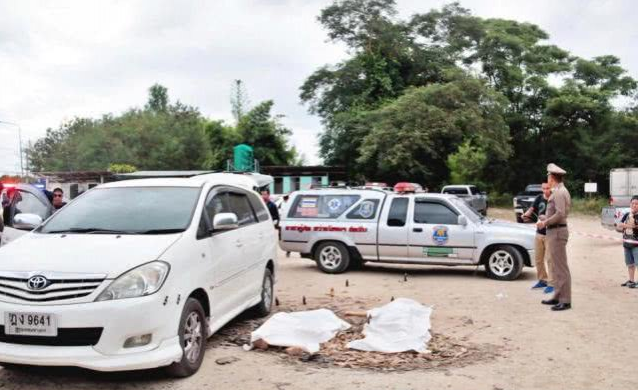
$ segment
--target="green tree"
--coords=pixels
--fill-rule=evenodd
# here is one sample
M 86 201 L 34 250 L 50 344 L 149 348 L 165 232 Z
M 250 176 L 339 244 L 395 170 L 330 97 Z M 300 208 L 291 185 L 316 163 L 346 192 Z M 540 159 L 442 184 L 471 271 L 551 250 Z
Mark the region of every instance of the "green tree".
M 508 158 L 511 152 L 507 127 L 502 115 L 502 96 L 492 90 L 479 80 L 467 78 L 453 82 L 412 89 L 392 103 L 366 115 L 368 124 L 372 129 L 364 139 L 359 160 L 364 169 L 366 177 L 393 182 L 400 180 L 413 180 L 430 186 L 437 185 L 448 178 L 447 164 L 449 155 L 456 152 L 460 144 L 467 142 L 479 145 L 493 160 L 502 162 Z
M 237 79 L 238 80 L 234 80 L 231 92 L 231 97 L 230 101 L 231 105 L 231 110 L 232 114 L 235 119 L 235 123 L 239 123 L 244 114 L 249 110 L 250 102 L 247 92 L 241 80 Z
M 242 143 L 250 145 L 254 148 L 254 155 L 261 165 L 287 165 L 293 162 L 296 155 L 294 148 L 289 147 L 287 140 L 291 133 L 291 130 L 282 125 L 278 116 L 273 117 L 271 112 L 274 102 L 269 100 L 259 104 L 245 114 L 238 123 L 236 130 Z
M 63 124 L 56 130 L 48 129 L 45 137 L 37 141 L 27 153 L 33 170 L 63 170 L 67 171 L 88 170 L 105 170 L 114 163 L 132 165 L 141 169 L 201 169 L 209 159 L 209 145 L 206 141 L 204 129 L 205 121 L 197 109 L 179 103 L 169 104 L 165 88 L 155 84 L 150 90 L 149 100 L 144 110 L 131 109 L 119 116 L 106 115 L 99 119 L 78 118 Z
M 149 90 L 149 100 L 146 106 L 146 109 L 151 111 L 158 112 L 166 112 L 168 107 L 168 92 L 167 88 L 158 84 L 154 84 Z
M 433 180 L 429 185 L 438 186 L 437 180 L 447 180 L 450 166 L 447 154 L 458 153 L 467 136 L 450 138 L 448 146 L 436 152 L 446 156 L 430 154 L 431 140 L 415 131 L 426 114 L 408 111 L 406 101 L 412 101 L 411 110 L 426 110 L 428 116 L 432 114 L 432 104 L 414 101 L 414 88 L 451 85 L 470 75 L 484 81 L 485 87 L 501 95 L 495 102 L 507 127 L 507 165 L 485 143 L 502 144 L 502 133 L 485 134 L 469 144 L 487 154 L 481 176 L 473 180 L 484 180 L 500 191 L 518 192 L 525 184 L 539 181 L 548 162 L 553 161 L 571 168 L 573 183 L 594 178 L 604 187 L 609 168 L 620 163 L 619 152 L 627 153 L 626 147 L 614 140 L 633 137 L 635 110 L 620 111 L 613 105 L 617 96 L 636 97 L 636 81 L 627 75 L 616 56 L 604 55 L 590 60 L 578 58 L 561 48 L 548 43 L 549 35 L 536 25 L 512 20 L 479 18 L 456 3 L 415 15 L 404 21 L 397 18 L 395 3 L 390 0 L 343 0 L 326 7 L 318 18 L 332 40 L 347 44 L 350 56 L 338 64 L 323 66 L 309 76 L 301 87 L 301 100 L 308 105 L 309 111 L 322 117 L 324 129 L 320 136 L 320 149 L 326 163 L 344 165 L 352 176 L 380 177 L 395 168 L 402 174 Z M 430 159 L 401 162 L 401 158 L 428 155 Z M 461 160 L 458 154 L 452 157 L 452 164 Z M 590 153 L 596 154 L 591 164 L 587 162 Z M 445 137 L 455 133 L 449 132 L 435 135 Z M 403 143 L 403 137 L 415 137 Z M 455 113 L 447 113 L 453 121 Z
M 486 187 L 485 183 L 476 179 L 483 176 L 488 159 L 487 154 L 482 147 L 472 145 L 468 140 L 460 145 L 455 153 L 448 155 L 447 163 L 450 173 L 450 184 L 459 184 L 472 183 L 481 187 Z

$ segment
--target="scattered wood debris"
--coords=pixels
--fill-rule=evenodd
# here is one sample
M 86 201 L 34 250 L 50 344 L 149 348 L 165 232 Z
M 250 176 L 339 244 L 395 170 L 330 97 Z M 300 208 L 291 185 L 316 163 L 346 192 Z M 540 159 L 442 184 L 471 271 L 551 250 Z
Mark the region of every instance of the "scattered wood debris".
M 261 340 L 253 344 L 258 353 L 277 353 L 285 362 L 293 364 L 313 364 L 324 367 L 334 366 L 346 368 L 369 369 L 384 371 L 400 371 L 441 368 L 461 367 L 499 357 L 502 347 L 489 344 L 472 344 L 465 338 L 459 340 L 434 331 L 428 346 L 430 353 L 407 352 L 390 354 L 353 350 L 347 348 L 348 342 L 364 337 L 362 331 L 367 319 L 367 310 L 380 304 L 378 301 L 366 302 L 345 297 L 335 300 L 328 297 L 312 298 L 312 305 L 285 303 L 283 297 L 277 310 L 286 311 L 311 310 L 321 308 L 328 308 L 338 316 L 347 320 L 353 326 L 348 330 L 340 333 L 329 342 L 322 344 L 320 352 L 312 355 L 298 348 L 292 347 L 286 348 L 271 346 Z M 240 317 L 219 331 L 208 344 L 208 348 L 218 346 L 241 346 L 250 342 L 250 334 L 266 320 Z M 465 321 L 466 325 L 472 321 Z

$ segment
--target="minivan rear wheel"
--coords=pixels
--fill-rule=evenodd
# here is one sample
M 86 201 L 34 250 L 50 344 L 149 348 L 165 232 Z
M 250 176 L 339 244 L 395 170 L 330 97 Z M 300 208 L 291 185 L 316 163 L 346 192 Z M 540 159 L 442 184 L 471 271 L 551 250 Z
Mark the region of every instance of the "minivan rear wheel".
M 334 241 L 328 241 L 320 244 L 315 251 L 314 257 L 320 270 L 326 273 L 335 274 L 346 272 L 350 264 L 350 255 L 348 250 L 344 244 Z
M 208 330 L 206 319 L 203 308 L 200 302 L 193 298 L 188 298 L 184 306 L 180 320 L 179 331 L 179 338 L 183 353 L 181 360 L 170 365 L 166 368 L 169 374 L 176 377 L 186 377 L 196 373 L 202 363 L 204 356 Z

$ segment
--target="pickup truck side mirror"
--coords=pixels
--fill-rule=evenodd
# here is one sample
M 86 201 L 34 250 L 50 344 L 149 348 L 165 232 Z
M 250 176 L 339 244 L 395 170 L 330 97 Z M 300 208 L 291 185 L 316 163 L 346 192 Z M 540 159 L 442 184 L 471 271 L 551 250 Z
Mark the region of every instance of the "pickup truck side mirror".
M 237 215 L 233 213 L 219 213 L 214 216 L 213 223 L 213 231 L 221 231 L 235 229 L 239 227 Z
M 463 215 L 459 215 L 458 218 L 458 225 L 465 226 L 468 224 L 467 217 Z
M 15 215 L 13 221 L 13 227 L 17 229 L 24 230 L 33 230 L 43 222 L 43 219 L 39 215 L 27 213 L 21 213 Z

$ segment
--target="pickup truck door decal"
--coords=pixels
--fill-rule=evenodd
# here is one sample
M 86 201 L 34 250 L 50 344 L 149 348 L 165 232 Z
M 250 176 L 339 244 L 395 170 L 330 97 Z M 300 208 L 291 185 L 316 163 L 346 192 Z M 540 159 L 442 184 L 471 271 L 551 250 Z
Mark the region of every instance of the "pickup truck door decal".
M 432 262 L 457 262 L 461 260 L 471 261 L 474 253 L 474 230 L 472 225 L 458 225 L 458 213 L 453 207 L 443 200 L 430 200 L 426 201 L 415 201 L 410 213 L 409 246 L 408 252 L 411 260 L 425 263 Z

